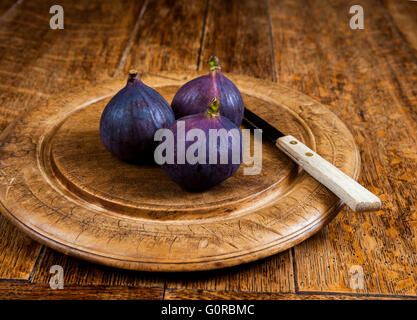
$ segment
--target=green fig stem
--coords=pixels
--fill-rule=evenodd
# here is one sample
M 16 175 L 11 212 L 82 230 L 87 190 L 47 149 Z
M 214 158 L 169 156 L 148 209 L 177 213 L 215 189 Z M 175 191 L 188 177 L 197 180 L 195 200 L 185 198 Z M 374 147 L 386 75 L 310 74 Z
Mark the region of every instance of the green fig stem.
M 138 71 L 135 69 L 131 69 L 129 70 L 129 74 L 128 81 L 131 82 L 132 82 L 138 78 Z
M 219 64 L 219 60 L 217 56 L 214 55 L 212 56 L 208 59 L 208 63 L 210 68 L 210 71 L 215 71 L 213 70 L 221 69 L 220 65 Z
M 207 109 L 207 113 L 210 117 L 214 117 L 219 115 L 220 102 L 215 96 L 210 102 Z

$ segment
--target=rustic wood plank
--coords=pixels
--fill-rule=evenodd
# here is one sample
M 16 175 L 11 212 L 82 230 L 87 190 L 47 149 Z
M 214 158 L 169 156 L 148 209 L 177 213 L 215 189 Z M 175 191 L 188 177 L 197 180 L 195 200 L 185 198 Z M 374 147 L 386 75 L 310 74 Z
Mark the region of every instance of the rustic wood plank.
M 64 30 L 51 30 L 49 24 L 50 15 L 49 8 L 56 2 L 50 1 L 24 1 L 15 10 L 15 14 L 7 16 L 0 26 L 0 94 L 2 98 L 0 112 L 0 129 L 4 128 L 14 117 L 24 110 L 33 106 L 57 92 L 67 88 L 107 77 L 112 75 L 119 62 L 124 48 L 128 41 L 139 14 L 143 1 L 125 1 L 118 3 L 111 1 L 90 1 L 86 3 L 74 3 L 70 0 L 59 3 L 64 9 Z
M 9 10 L 8 14 L 3 14 L 0 23 L 0 131 L 15 119 L 17 115 L 34 106 L 55 93 L 73 86 L 103 78 L 112 74 L 121 57 L 123 49 L 131 34 L 131 29 L 137 20 L 143 1 L 125 1 L 118 3 L 111 1 L 91 1 L 87 3 L 74 3 L 70 0 L 59 3 L 64 7 L 65 19 L 65 30 L 50 30 L 49 25 L 49 7 L 56 3 L 52 1 L 18 1 L 6 8 L 7 2 L 2 2 L 1 10 Z M 29 279 L 41 247 L 8 223 L 0 216 L 3 235 L 0 239 L 0 262 L 1 260 L 0 278 Z
M 417 295 L 416 219 L 417 177 L 411 173 L 417 171 L 416 122 L 417 117 L 416 98 L 417 68 L 387 19 L 379 1 L 368 1 L 363 4 L 365 15 L 365 30 L 353 30 L 349 28 L 349 7 L 357 3 L 353 1 L 336 1 L 329 5 L 324 5 L 319 1 L 297 2 L 285 1 L 271 1 L 271 16 L 278 78 L 281 84 L 296 88 L 324 103 L 343 119 L 352 132 L 361 151 L 362 163 L 362 174 L 361 183 L 379 196 L 383 201 L 383 210 L 368 214 L 357 214 L 345 209 L 330 225 L 317 235 L 294 248 L 296 269 L 297 289 L 301 291 L 344 292 L 354 292 L 349 285 L 351 266 L 356 265 L 363 267 L 365 279 L 365 288 L 356 292 L 379 294 L 404 295 Z
M 405 296 L 401 297 L 395 296 L 357 295 L 354 295 L 334 293 L 273 293 L 268 292 L 260 293 L 253 293 L 230 291 L 219 291 L 197 290 L 175 289 L 167 289 L 164 294 L 164 300 L 182 300 L 186 299 L 193 300 L 383 300 L 402 299 L 415 300 L 417 297 L 409 297 Z
M 167 281 L 166 288 L 180 288 L 206 290 L 227 290 L 243 292 L 294 292 L 293 281 L 292 267 L 289 250 L 275 256 L 252 263 L 230 268 L 214 271 L 183 274 L 179 275 L 175 274 L 165 276 Z
M 14 14 L 16 10 L 20 5 L 23 1 L 24 0 L 2 0 L 0 4 L 0 24 Z
M 43 257 L 33 277 L 32 282 L 37 283 L 49 283 L 51 276 L 50 271 L 50 267 L 54 265 L 59 265 L 63 267 L 64 273 L 64 285 L 96 285 L 117 286 L 148 287 L 158 287 L 163 288 L 165 279 L 161 279 L 158 274 L 149 273 L 124 270 L 104 266 L 88 262 L 61 254 L 51 249 L 47 248 Z
M 71 285 L 64 286 L 64 289 L 51 289 L 49 284 L 8 283 L 6 282 L 0 282 L 0 300 L 58 300 L 62 299 L 71 300 L 126 300 L 130 299 L 135 300 L 139 299 L 148 300 L 161 300 L 163 296 L 163 289 L 151 287 L 145 288 L 140 288 L 128 286 L 118 286 L 90 285 L 83 286 Z
M 130 53 L 127 57 L 122 73 L 126 73 L 128 69 L 134 66 L 140 73 L 147 72 L 186 70 L 196 70 L 196 64 L 200 47 L 200 43 L 201 33 L 204 25 L 206 10 L 206 2 L 189 0 L 181 1 L 163 0 L 149 1 L 146 13 L 140 23 L 138 34 L 133 40 L 133 44 Z

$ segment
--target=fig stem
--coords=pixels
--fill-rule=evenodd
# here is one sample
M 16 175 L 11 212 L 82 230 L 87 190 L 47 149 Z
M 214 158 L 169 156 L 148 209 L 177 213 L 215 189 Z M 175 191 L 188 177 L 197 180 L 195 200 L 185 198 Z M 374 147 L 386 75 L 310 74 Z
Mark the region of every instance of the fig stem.
M 207 113 L 210 117 L 214 117 L 219 115 L 220 102 L 215 96 L 210 102 L 208 106 Z
M 129 72 L 129 76 L 128 81 L 132 82 L 133 81 L 137 79 L 138 77 L 138 71 L 135 69 L 130 69 Z
M 212 56 L 208 59 L 209 68 L 210 66 L 210 71 L 213 71 L 217 69 L 221 69 L 219 64 L 219 60 L 217 56 L 214 55 Z

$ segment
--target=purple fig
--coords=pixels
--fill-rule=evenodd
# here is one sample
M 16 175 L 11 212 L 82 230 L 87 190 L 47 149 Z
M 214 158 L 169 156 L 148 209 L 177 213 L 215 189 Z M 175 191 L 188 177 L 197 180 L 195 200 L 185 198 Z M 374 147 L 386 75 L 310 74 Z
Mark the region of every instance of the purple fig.
M 100 136 L 105 148 L 119 158 L 126 161 L 135 161 L 152 158 L 155 145 L 154 138 L 154 134 L 158 129 L 170 126 L 175 120 L 174 114 L 169 104 L 158 92 L 144 84 L 140 79 L 136 70 L 130 70 L 129 77 L 126 86 L 117 93 L 109 102 L 102 113 L 100 123 Z
M 168 177 L 185 189 L 192 190 L 201 190 L 209 188 L 220 183 L 234 174 L 240 166 L 242 161 L 243 147 L 242 133 L 236 125 L 227 118 L 219 114 L 219 108 L 220 104 L 218 98 L 213 98 L 205 112 L 181 118 L 172 124 L 169 128 L 173 134 L 173 141 L 174 145 L 173 150 L 173 163 L 163 163 L 162 167 Z M 198 144 L 199 149 L 193 148 L 191 151 L 192 159 L 189 158 L 190 146 Z M 199 129 L 205 139 L 201 139 L 202 135 L 197 135 L 195 129 Z M 179 153 L 180 149 L 184 152 L 181 162 Z M 186 136 L 190 133 L 194 140 Z M 202 154 L 197 154 L 201 151 L 205 152 Z
M 215 97 L 220 100 L 221 107 L 220 114 L 230 119 L 235 125 L 240 126 L 243 118 L 244 108 L 243 100 L 240 92 L 233 82 L 224 76 L 219 65 L 217 56 L 212 56 L 208 61 L 210 68 L 209 74 L 194 79 L 188 82 L 181 87 L 174 97 L 171 105 L 177 119 L 189 115 L 204 112 L 206 107 L 212 98 Z

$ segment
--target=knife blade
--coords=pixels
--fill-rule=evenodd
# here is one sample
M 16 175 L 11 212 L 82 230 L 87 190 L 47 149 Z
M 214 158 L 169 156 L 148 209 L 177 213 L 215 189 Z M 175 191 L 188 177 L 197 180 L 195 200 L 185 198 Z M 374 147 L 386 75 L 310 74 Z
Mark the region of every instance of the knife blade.
M 254 128 L 261 129 L 263 133 L 264 136 L 270 141 L 275 144 L 277 139 L 286 135 L 274 127 L 257 115 L 248 109 L 246 107 L 244 110 L 244 116 L 243 120 L 250 126 Z
M 325 159 L 309 148 L 300 141 L 292 136 L 283 133 L 266 121 L 245 107 L 243 121 L 253 128 L 261 129 L 264 136 L 270 141 L 314 178 L 330 190 L 351 208 L 354 212 L 360 212 L 378 210 L 381 208 L 381 201 L 379 198 Z

